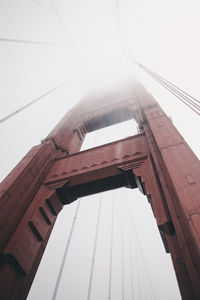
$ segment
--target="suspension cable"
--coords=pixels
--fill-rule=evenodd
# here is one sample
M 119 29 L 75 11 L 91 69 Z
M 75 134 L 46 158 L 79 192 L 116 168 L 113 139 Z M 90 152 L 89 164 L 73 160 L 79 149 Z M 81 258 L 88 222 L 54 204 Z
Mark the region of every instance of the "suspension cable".
M 13 112 L 1 119 L 0 120 L 0 124 L 4 122 L 12 117 L 26 108 L 37 102 L 46 96 L 50 94 L 59 88 L 63 86 L 72 80 L 68 80 L 66 81 L 61 84 L 57 86 L 53 89 L 49 91 L 48 92 L 43 94 L 37 98 L 33 100 L 27 104 Z M 128 97 L 130 98 L 126 98 L 119 101 L 127 101 L 133 99 L 133 97 Z M 94 144 L 96 144 L 99 137 L 98 135 L 94 137 Z
M 169 86 L 167 83 L 164 83 L 160 80 L 162 79 L 155 79 L 157 78 L 152 76 L 153 78 L 169 91 L 174 95 L 182 102 L 197 114 L 200 116 L 200 108 L 197 104 L 193 103 L 190 99 L 187 99 L 187 97 L 183 95 L 179 94 L 181 93 L 177 91 L 170 87 Z
M 114 190 L 112 194 L 113 196 L 111 206 L 111 236 L 110 251 L 110 255 L 109 272 L 109 276 L 108 293 L 108 300 L 111 300 L 112 284 L 112 268 L 113 256 L 112 258 L 113 254 L 113 241 L 114 225 L 114 206 L 115 196 L 115 192 Z
M 53 46 L 66 47 L 66 45 L 65 44 L 61 44 L 52 42 L 43 42 L 28 40 L 15 39 L 9 38 L 0 38 L 0 42 L 9 42 L 14 43 L 29 44 L 38 45 Z
M 132 253 L 134 252 L 134 260 L 135 266 L 134 264 L 136 274 L 135 291 L 134 289 L 133 280 L 131 285 L 132 287 L 133 295 L 136 294 L 136 298 L 137 300 L 141 300 L 142 299 L 142 295 L 141 278 L 141 272 L 139 267 L 139 263 L 141 261 L 140 254 L 138 250 L 138 246 L 136 242 L 134 245 L 134 250 L 133 247 L 133 237 L 134 235 L 131 224 L 129 219 L 129 231 L 130 239 L 129 237 L 130 242 L 131 254 L 130 252 L 132 259 L 132 263 L 133 261 L 133 257 Z M 133 277 L 131 278 L 133 279 Z
M 194 97 L 192 96 L 188 93 L 178 87 L 172 83 L 167 80 L 163 77 L 154 71 L 149 68 L 148 68 L 137 61 L 135 59 L 131 58 L 136 64 L 142 68 L 146 69 L 147 70 L 157 76 L 165 81 L 169 84 L 176 88 L 178 90 L 179 90 L 186 95 L 194 100 L 200 104 L 200 101 Z
M 32 0 L 33 2 L 46 9 L 53 14 L 56 18 L 60 26 L 61 27 L 64 34 L 67 38 L 67 39 L 71 41 L 69 36 L 66 30 L 62 20 L 60 16 L 59 12 L 54 1 L 55 0 L 51 0 L 51 7 L 53 8 L 48 7 L 45 5 L 44 5 L 40 2 L 36 0 Z
M 53 13 L 53 12 L 50 7 L 47 6 L 40 2 L 41 1 L 36 0 L 32 0 L 32 2 L 36 3 L 36 4 L 45 9 L 52 13 Z
M 148 68 L 137 61 L 133 58 L 129 56 L 129 57 L 126 55 L 127 58 L 129 58 L 137 65 L 147 73 L 154 79 L 174 95 L 182 102 L 198 115 L 200 116 L 200 106 L 197 104 L 199 103 L 200 105 L 200 101 L 186 92 L 179 88 L 175 85 L 168 81 L 157 73 Z M 116 0 L 116 5 L 117 11 L 115 12 L 118 25 L 118 30 L 120 26 L 119 21 L 119 2 Z M 122 46 L 124 46 L 124 43 L 122 43 L 122 37 L 119 31 L 119 35 Z
M 85 72 L 85 68 L 83 64 L 82 63 L 81 58 L 73 41 L 71 38 L 71 37 L 64 24 L 60 14 L 59 10 L 56 5 L 55 0 L 51 0 L 51 5 L 53 9 L 54 14 L 58 21 L 63 32 L 66 38 L 66 41 L 69 42 L 69 47 L 71 47 L 76 56 L 76 59 L 77 57 L 80 64 L 81 62 L 81 69 L 84 69 Z
M 77 202 L 77 204 L 74 216 L 72 222 L 70 231 L 66 245 L 66 246 L 63 257 L 60 267 L 58 275 L 54 289 L 53 296 L 52 295 L 52 300 L 55 300 L 57 295 L 58 290 L 61 278 L 63 271 L 63 270 L 66 260 L 69 248 L 71 240 L 75 225 L 81 202 L 81 200 L 80 198 Z
M 142 257 L 142 261 L 143 261 L 146 272 L 147 278 L 149 282 L 149 284 L 151 288 L 152 294 L 154 298 L 155 299 L 156 299 L 156 295 L 152 284 L 151 281 L 148 268 L 147 265 L 142 248 L 139 240 L 135 226 L 131 212 L 129 204 L 125 190 L 124 189 L 124 193 L 123 193 L 125 200 L 126 207 L 130 222 L 130 223 L 132 226 L 133 231 L 137 242 L 141 257 Z
M 68 80 L 60 84 L 54 88 L 38 97 L 27 104 L 21 107 L 15 111 L 4 117 L 5 118 L 0 119 L 0 124 L 6 121 L 12 117 L 19 113 L 28 107 L 34 104 L 42 99 L 48 95 L 52 93 L 69 82 L 71 80 Z
M 56 300 L 56 298 L 58 290 L 60 283 L 60 282 L 63 272 L 64 267 L 66 260 L 70 245 L 71 240 L 75 225 L 81 202 L 81 198 L 77 201 L 77 205 L 72 222 L 70 231 L 67 242 L 63 257 L 59 271 L 58 275 L 54 289 L 53 296 L 52 295 L 52 300 Z M 95 146 L 94 144 L 93 147 Z
M 129 239 L 129 250 L 130 266 L 130 271 L 131 279 L 130 277 L 131 285 L 131 290 L 132 300 L 134 300 L 134 288 L 133 273 L 133 258 L 132 254 L 133 252 L 132 245 L 132 241 L 131 237 L 132 235 L 130 231 L 129 236 L 130 236 Z
M 200 106 L 196 103 L 199 103 L 200 105 L 200 101 L 186 92 L 179 88 L 175 85 L 168 81 L 157 73 L 148 68 L 137 61 L 133 58 L 129 56 L 129 58 L 126 54 L 126 57 L 131 59 L 133 62 L 147 73 L 154 79 L 164 87 L 168 90 L 193 111 L 198 115 L 200 116 Z M 116 0 L 116 6 L 117 10 L 116 13 L 116 17 L 118 25 L 118 30 L 120 26 L 119 21 L 119 2 Z M 122 37 L 119 31 L 119 35 L 122 46 L 125 44 L 123 43 L 122 42 Z
M 51 5 L 53 9 L 54 14 L 58 22 L 59 23 L 62 30 L 64 34 L 67 39 L 67 40 L 71 42 L 71 45 L 74 49 L 74 44 L 73 46 L 72 41 L 67 30 L 66 29 L 62 19 L 60 15 L 59 10 L 58 10 L 54 0 L 51 0 Z
M 197 103 L 193 101 L 183 93 L 177 88 L 176 88 L 171 84 L 167 82 L 169 81 L 164 81 L 164 80 L 155 75 L 153 75 L 155 78 L 167 86 L 173 91 L 177 93 L 179 95 L 189 103 L 195 108 L 199 110 L 200 109 L 200 105 Z M 196 101 L 198 101 L 197 99 Z
M 117 22 L 120 23 L 119 12 L 119 0 L 115 0 L 116 6 L 116 16 Z M 120 24 L 118 24 L 118 25 L 119 25 Z
M 197 103 L 200 103 L 197 99 L 191 96 L 187 93 L 177 87 L 173 84 L 168 81 L 159 75 L 156 75 L 156 73 L 152 71 L 149 71 L 146 67 L 146 72 L 150 74 L 154 79 L 158 81 L 170 91 L 172 90 L 173 91 L 183 98 L 183 99 L 179 99 L 181 100 L 185 99 L 185 100 L 195 108 L 198 110 L 200 110 L 200 105 Z M 191 100 L 194 99 L 195 101 Z
M 192 96 L 188 93 L 179 88 L 175 85 L 167 80 L 166 79 L 150 69 L 138 62 L 134 59 L 131 56 L 131 60 L 138 66 L 148 74 L 155 80 L 168 90 L 174 95 L 182 102 L 186 105 L 197 114 L 200 115 L 200 101 Z
M 121 260 L 122 276 L 122 300 L 126 299 L 125 298 L 124 291 L 124 204 L 123 206 L 124 202 L 122 200 L 121 202 L 121 206 L 122 204 L 121 211 Z
M 94 243 L 93 253 L 92 258 L 91 268 L 90 270 L 89 283 L 87 296 L 87 300 L 90 300 L 91 295 L 91 291 L 93 279 L 94 268 L 96 253 L 97 244 L 99 229 L 99 225 L 101 212 L 102 202 L 102 195 L 101 193 L 100 198 L 98 212 L 96 228 Z
M 137 275 L 137 292 L 138 290 L 137 294 L 137 298 L 138 300 L 142 300 L 142 293 L 141 280 L 142 282 L 141 278 L 141 274 L 140 267 L 138 261 L 141 262 L 141 259 L 140 254 L 138 250 L 138 246 L 136 242 L 135 253 L 134 252 L 135 257 L 135 261 L 136 265 L 135 267 Z M 132 232 L 131 237 L 133 234 Z M 132 230 L 132 227 L 131 228 Z

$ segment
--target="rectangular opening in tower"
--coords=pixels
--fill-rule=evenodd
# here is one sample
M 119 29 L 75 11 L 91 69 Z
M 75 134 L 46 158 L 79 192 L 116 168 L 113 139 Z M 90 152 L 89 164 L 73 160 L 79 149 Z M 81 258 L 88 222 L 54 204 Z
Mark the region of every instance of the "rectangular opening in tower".
M 131 118 L 131 120 L 126 121 L 110 126 L 94 131 L 88 133 L 85 138 L 83 144 L 81 148 L 81 151 L 112 142 L 131 136 L 135 135 L 139 133 L 138 126 L 135 120 Z

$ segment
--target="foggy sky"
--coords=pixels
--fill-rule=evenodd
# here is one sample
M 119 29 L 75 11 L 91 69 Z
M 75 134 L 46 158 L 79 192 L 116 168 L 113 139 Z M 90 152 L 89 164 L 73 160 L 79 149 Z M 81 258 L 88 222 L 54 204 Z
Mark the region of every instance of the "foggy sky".
M 126 82 L 128 88 L 133 76 L 137 76 L 145 86 L 155 97 L 199 158 L 200 156 L 198 133 L 200 122 L 197 116 L 131 63 L 125 55 L 132 56 L 196 97 L 200 99 L 199 75 L 200 65 L 199 55 L 200 47 L 198 36 L 200 4 L 196 0 L 187 1 L 129 0 L 119 1 L 119 20 L 117 20 L 117 1 L 93 0 L 66 1 L 62 0 L 40 0 L 36 1 L 22 0 L 0 0 L 0 37 L 49 42 L 56 42 L 61 46 L 52 46 L 6 43 L 0 41 L 0 54 L 1 106 L 0 117 L 3 117 L 69 78 L 71 80 L 67 85 L 15 117 L 1 125 L 0 131 L 1 139 L 1 171 L 0 178 L 3 179 L 32 146 L 39 144 L 65 113 L 83 97 L 90 95 L 95 95 L 95 91 L 104 91 L 104 96 L 119 95 L 119 86 L 123 84 L 122 95 L 126 96 Z M 122 294 L 121 278 L 122 274 L 121 249 L 121 215 L 124 193 L 129 201 L 138 238 L 144 252 L 143 257 L 125 208 L 124 237 L 125 300 L 131 299 L 131 284 L 129 242 L 131 238 L 133 254 L 134 277 L 133 281 L 136 299 L 154 299 L 152 286 L 158 299 L 180 299 L 170 258 L 165 252 L 148 202 L 137 190 L 119 190 L 114 193 L 104 194 L 97 253 L 91 299 L 98 300 L 107 299 L 108 285 L 108 273 L 112 198 L 115 203 L 113 258 L 112 299 L 121 300 Z M 68 299 L 79 300 L 86 299 L 99 195 L 95 195 L 81 200 L 80 214 L 76 226 L 58 294 L 58 299 Z M 56 278 L 71 224 L 76 203 L 65 207 L 59 217 L 28 299 L 51 299 Z M 135 133 L 135 123 L 129 123 L 116 130 L 108 129 L 87 142 L 87 147 L 92 147 L 98 143 L 109 142 L 111 138 L 118 139 Z M 117 137 L 116 132 L 122 135 Z

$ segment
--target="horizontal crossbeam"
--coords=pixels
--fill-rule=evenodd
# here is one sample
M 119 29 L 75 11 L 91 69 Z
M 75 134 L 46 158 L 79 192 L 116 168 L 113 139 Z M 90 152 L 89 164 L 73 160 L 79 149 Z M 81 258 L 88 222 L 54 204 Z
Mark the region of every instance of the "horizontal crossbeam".
M 64 204 L 69 203 L 77 199 L 77 198 L 104 191 L 124 186 L 132 188 L 136 188 L 137 186 L 136 180 L 131 170 L 137 169 L 144 161 L 147 157 L 147 146 L 144 134 L 140 134 L 101 146 L 74 154 L 61 159 L 56 160 L 49 174 L 44 183 L 49 188 L 58 190 Z

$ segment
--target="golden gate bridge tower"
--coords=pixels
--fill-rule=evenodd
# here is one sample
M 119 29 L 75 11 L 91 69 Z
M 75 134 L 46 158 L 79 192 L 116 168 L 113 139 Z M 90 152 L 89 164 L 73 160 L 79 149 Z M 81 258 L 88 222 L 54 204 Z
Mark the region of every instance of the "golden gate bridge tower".
M 131 99 L 120 101 L 105 99 L 100 101 L 82 100 L 74 108 L 70 110 L 41 144 L 33 147 L 21 161 L 0 185 L 0 281 L 1 299 L 25 299 L 30 288 L 47 243 L 56 219 L 63 206 L 85 196 L 121 187 L 125 187 L 133 189 L 138 188 L 147 198 L 151 205 L 166 251 L 170 252 L 181 294 L 183 300 L 200 299 L 200 165 L 199 161 L 157 102 L 143 87 L 139 82 L 133 84 L 134 94 Z M 83 151 L 80 148 L 87 133 L 130 119 L 135 119 L 139 128 L 138 134 L 124 139 Z

